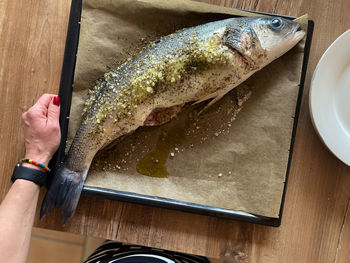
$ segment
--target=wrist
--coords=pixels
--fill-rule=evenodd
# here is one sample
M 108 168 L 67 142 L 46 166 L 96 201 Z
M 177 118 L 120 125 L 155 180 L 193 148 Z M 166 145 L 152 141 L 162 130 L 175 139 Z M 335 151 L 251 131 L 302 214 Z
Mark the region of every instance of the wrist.
M 32 159 L 34 161 L 44 164 L 46 166 L 47 166 L 51 158 L 51 156 L 49 157 L 48 155 L 42 154 L 42 155 L 30 153 L 27 152 L 25 155 L 25 158 Z M 34 164 L 33 166 L 35 166 Z
M 30 167 L 34 166 L 42 169 L 46 172 L 50 171 L 49 167 L 43 163 L 35 161 L 35 160 L 28 158 L 23 158 L 21 161 L 23 165 L 23 163 L 25 164 L 29 164 L 30 165 L 26 165 L 24 166 Z M 28 166 L 31 165 L 33 166 Z
M 40 189 L 40 186 L 34 182 L 27 180 L 22 179 L 18 179 L 13 183 L 16 185 L 21 188 L 30 189 L 28 188 L 35 189 Z
M 22 165 L 22 166 L 30 168 L 41 171 L 44 171 L 44 169 L 40 167 L 33 164 L 23 162 Z
M 11 177 L 11 181 L 14 182 L 18 180 L 19 179 L 27 180 L 41 186 L 45 185 L 47 181 L 47 172 L 42 170 L 41 171 L 37 170 L 33 167 L 24 167 L 26 166 L 19 164 L 21 163 L 17 163 L 14 169 L 13 173 Z

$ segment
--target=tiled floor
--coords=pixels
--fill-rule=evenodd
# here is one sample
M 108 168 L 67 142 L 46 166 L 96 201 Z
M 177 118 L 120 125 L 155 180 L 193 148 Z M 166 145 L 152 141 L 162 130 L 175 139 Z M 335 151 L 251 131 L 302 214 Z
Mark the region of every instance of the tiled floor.
M 89 255 L 104 241 L 103 239 L 87 237 L 62 232 L 54 231 L 38 228 L 34 228 L 32 233 L 31 244 L 29 255 L 28 263 L 63 263 L 61 262 L 70 263 L 77 263 L 81 262 Z

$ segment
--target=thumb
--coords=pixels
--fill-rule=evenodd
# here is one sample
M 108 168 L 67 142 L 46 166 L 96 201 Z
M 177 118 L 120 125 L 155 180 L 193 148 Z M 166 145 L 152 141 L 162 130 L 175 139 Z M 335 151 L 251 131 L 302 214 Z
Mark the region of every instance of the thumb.
M 58 95 L 57 97 L 56 95 L 50 102 L 48 107 L 48 111 L 47 115 L 48 119 L 48 123 L 55 124 L 56 124 L 59 122 L 60 108 L 59 104 L 60 104 Z

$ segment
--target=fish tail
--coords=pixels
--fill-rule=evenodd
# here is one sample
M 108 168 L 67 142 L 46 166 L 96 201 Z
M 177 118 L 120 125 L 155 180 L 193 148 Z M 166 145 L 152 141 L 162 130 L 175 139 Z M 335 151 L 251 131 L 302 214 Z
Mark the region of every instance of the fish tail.
M 78 203 L 83 187 L 83 186 L 88 170 L 85 170 L 81 172 L 73 171 L 68 168 L 64 166 L 59 167 L 47 192 L 42 204 L 40 214 L 40 218 L 41 218 L 48 214 L 53 209 L 57 206 L 61 206 L 61 214 L 62 220 L 63 226 L 70 220 L 74 213 Z

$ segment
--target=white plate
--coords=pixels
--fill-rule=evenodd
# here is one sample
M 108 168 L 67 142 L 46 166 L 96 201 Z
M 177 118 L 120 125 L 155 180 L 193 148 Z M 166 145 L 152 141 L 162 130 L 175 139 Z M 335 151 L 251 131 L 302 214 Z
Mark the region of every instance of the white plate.
M 335 40 L 326 51 L 321 58 L 315 70 L 311 84 L 309 101 L 312 120 L 314 125 L 320 136 L 329 149 L 341 160 L 348 165 L 350 165 L 350 29 Z

